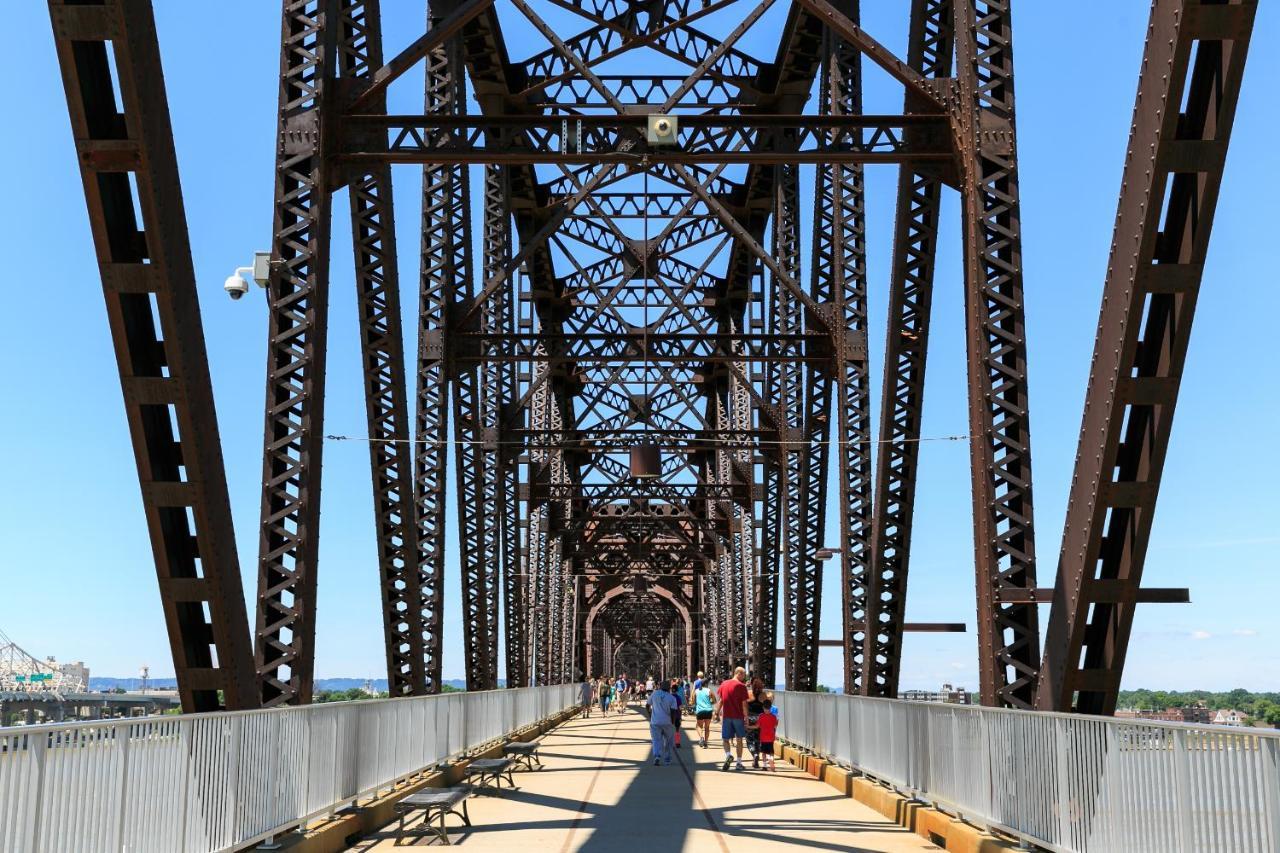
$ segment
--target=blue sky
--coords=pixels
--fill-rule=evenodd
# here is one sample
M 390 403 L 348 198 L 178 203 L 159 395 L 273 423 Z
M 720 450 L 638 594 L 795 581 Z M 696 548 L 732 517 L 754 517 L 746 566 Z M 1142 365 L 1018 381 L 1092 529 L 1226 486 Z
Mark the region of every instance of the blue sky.
M 35 654 L 84 659 L 100 675 L 131 675 L 145 662 L 156 676 L 172 672 L 81 188 L 44 3 L 23 3 L 8 11 L 10 41 L 0 60 L 9 87 L 9 132 L 0 136 L 0 160 L 10 165 L 0 197 L 0 234 L 9 268 L 0 336 L 4 408 L 0 431 L 0 628 Z M 1279 122 L 1267 93 L 1280 71 L 1280 55 L 1262 47 L 1280 33 L 1280 8 L 1267 2 L 1259 14 L 1147 565 L 1148 585 L 1191 587 L 1191 605 L 1147 605 L 1138 612 L 1125 686 L 1275 689 L 1280 677 L 1274 609 L 1280 594 L 1279 450 L 1274 440 L 1280 409 L 1273 317 L 1280 316 L 1270 204 L 1280 196 Z M 1023 0 L 1015 9 L 1026 290 L 1040 583 L 1052 583 L 1148 11 L 1141 0 L 1085 0 L 1077 17 L 1057 6 Z M 232 303 L 220 292 L 223 278 L 269 244 L 279 22 L 277 4 L 227 0 L 213 17 L 174 0 L 156 0 L 157 14 L 247 597 L 252 595 L 256 567 L 266 315 L 260 297 Z M 319 677 L 384 674 L 367 453 L 362 443 L 326 446 L 316 672 Z M 974 622 L 968 455 L 962 442 L 923 444 L 908 619 Z M 944 211 L 924 425 L 927 437 L 967 431 L 956 196 L 949 193 Z M 326 433 L 364 433 L 349 229 L 341 218 L 334 228 Z M 972 634 L 914 635 L 906 640 L 903 687 L 976 683 L 976 643 Z M 895 172 L 881 166 L 867 172 L 874 349 L 881 345 Z M 403 278 L 415 281 L 417 173 L 407 168 L 396 173 Z M 454 523 L 449 521 L 445 677 L 463 676 Z M 864 24 L 879 40 L 902 50 L 908 2 L 865 3 Z M 421 4 L 386 0 L 389 53 L 421 34 Z M 882 76 L 868 71 L 867 112 L 898 112 L 902 96 Z M 838 636 L 838 589 L 834 562 L 827 578 L 823 636 Z M 419 74 L 393 91 L 392 109 L 409 112 L 421 103 Z M 742 45 L 768 58 L 776 29 L 767 16 Z M 819 673 L 825 683 L 841 683 L 839 650 L 823 650 Z M 511 54 L 521 58 L 543 48 L 513 30 Z

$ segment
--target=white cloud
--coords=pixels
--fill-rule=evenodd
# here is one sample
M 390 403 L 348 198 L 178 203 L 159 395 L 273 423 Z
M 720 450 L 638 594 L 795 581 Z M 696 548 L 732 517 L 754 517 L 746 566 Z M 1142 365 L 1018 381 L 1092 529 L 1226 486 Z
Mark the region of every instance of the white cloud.
M 1248 628 L 1243 628 L 1239 629 L 1233 629 L 1231 633 L 1235 636 L 1244 637 L 1251 637 L 1256 636 L 1258 632 L 1254 629 Z
M 1202 630 L 1195 630 L 1190 635 L 1193 640 L 1203 640 L 1211 638 L 1213 636 L 1210 632 Z

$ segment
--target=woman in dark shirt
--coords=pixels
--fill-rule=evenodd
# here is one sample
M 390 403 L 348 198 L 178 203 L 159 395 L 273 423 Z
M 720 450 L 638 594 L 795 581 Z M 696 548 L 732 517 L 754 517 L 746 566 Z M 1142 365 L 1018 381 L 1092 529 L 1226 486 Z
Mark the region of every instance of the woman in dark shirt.
M 753 768 L 759 769 L 759 716 L 767 710 L 763 702 L 765 688 L 762 679 L 754 676 L 750 684 L 745 723 L 747 734 L 747 746 L 753 758 Z

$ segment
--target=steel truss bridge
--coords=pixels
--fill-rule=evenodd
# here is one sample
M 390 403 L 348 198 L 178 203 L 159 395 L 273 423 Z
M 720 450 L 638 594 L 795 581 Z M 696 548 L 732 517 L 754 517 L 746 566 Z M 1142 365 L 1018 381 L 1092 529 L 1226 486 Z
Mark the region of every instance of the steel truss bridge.
M 911 0 L 908 49 L 898 56 L 860 26 L 858 0 L 582 0 L 430 0 L 424 32 L 394 57 L 384 53 L 379 0 L 283 1 L 258 586 L 252 624 L 246 611 L 158 46 L 149 0 L 49 0 L 180 692 L 188 711 L 309 703 L 314 659 L 332 199 L 345 188 L 353 237 L 388 677 L 394 697 L 439 690 L 444 620 L 463 616 L 468 687 L 554 685 L 625 662 L 689 670 L 744 662 L 772 681 L 780 635 L 788 689 L 815 689 L 823 571 L 837 571 L 845 692 L 894 697 L 900 680 L 935 256 L 940 228 L 962 231 L 978 646 L 983 704 L 1100 714 L 1113 712 L 1137 604 L 1185 599 L 1185 591 L 1143 587 L 1144 562 L 1257 0 L 1154 0 L 1055 586 L 1038 585 L 1023 307 L 1012 0 Z M 416 350 L 406 353 L 391 168 L 400 163 L 422 167 Z M 864 168 L 895 164 L 899 173 L 889 292 L 872 294 L 866 271 Z M 902 114 L 864 114 L 863 71 L 876 66 L 902 86 Z M 427 78 L 421 114 L 387 114 L 387 89 L 410 73 Z M 869 361 L 868 300 L 888 305 L 883 364 Z M 459 552 L 445 554 L 446 492 L 456 498 Z M 749 52 L 774 6 L 776 47 Z M 813 166 L 813 211 L 802 210 L 802 166 Z M 461 590 L 444 590 L 446 560 L 461 563 Z M 942 221 L 941 199 L 959 195 L 960 221 Z M 825 530 L 828 502 L 837 504 L 838 530 Z

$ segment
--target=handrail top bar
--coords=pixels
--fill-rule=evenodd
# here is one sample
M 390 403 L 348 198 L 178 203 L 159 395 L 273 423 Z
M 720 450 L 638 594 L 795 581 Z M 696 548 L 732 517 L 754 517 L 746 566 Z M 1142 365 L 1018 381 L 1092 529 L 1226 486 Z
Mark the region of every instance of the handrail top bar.
M 913 708 L 952 710 L 974 713 L 1010 715 L 1023 718 L 1050 718 L 1074 721 L 1098 722 L 1119 725 L 1136 725 L 1188 731 L 1211 735 L 1234 734 L 1280 739 L 1280 730 L 1238 726 L 1219 726 L 1211 724 L 1181 723 L 1140 718 L 1124 718 L 1076 713 L 1039 711 L 937 702 L 923 702 L 839 693 L 827 693 L 775 690 L 775 696 L 797 696 L 852 699 L 858 701 L 885 703 Z
M 94 720 L 90 719 L 72 720 L 54 723 L 0 727 L 0 737 L 15 735 L 67 730 L 87 727 L 102 728 L 144 724 L 210 719 L 226 719 L 286 712 L 291 713 L 316 712 L 323 709 L 344 708 L 380 703 L 402 702 L 408 700 L 437 699 L 448 696 L 473 696 L 495 694 L 516 694 L 567 685 L 548 685 L 518 688 L 502 688 L 480 691 L 466 691 L 410 696 L 362 699 L 328 703 L 313 703 L 306 705 L 287 705 L 265 708 L 166 715 L 166 714 Z

